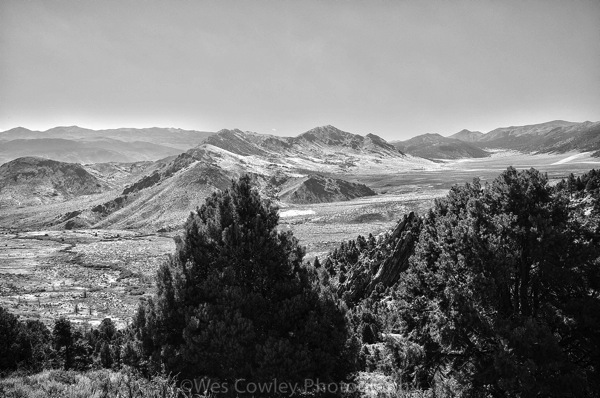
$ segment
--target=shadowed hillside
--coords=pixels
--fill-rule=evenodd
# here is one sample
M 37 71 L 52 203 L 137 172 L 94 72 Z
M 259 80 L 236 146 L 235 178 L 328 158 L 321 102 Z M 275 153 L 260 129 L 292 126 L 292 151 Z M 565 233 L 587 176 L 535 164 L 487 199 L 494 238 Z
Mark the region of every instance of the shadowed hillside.
M 78 164 L 65 163 L 47 159 L 31 157 L 17 159 L 0 166 L 0 206 L 21 206 L 63 201 L 79 196 L 99 193 L 106 189 L 106 185 L 88 172 Z
M 397 149 L 412 155 L 432 159 L 449 159 L 472 158 L 480 158 L 489 156 L 490 153 L 472 144 L 456 139 L 445 137 L 438 134 L 424 134 L 405 141 L 393 142 Z
M 344 201 L 360 197 L 377 195 L 375 192 L 364 184 L 358 184 L 339 179 L 329 178 L 318 175 L 312 175 L 287 182 L 282 186 L 278 197 L 285 202 L 300 204 Z

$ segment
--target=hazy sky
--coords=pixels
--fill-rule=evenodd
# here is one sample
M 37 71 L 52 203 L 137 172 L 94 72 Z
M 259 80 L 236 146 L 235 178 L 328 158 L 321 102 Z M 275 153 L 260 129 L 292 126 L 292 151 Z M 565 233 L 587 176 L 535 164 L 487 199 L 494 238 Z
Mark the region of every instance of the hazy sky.
M 600 120 L 600 0 L 479 1 L 204 1 L 178 0 L 172 1 L 0 0 L 0 131 L 19 126 L 42 130 L 59 125 L 76 125 L 92 128 L 141 127 L 158 126 L 214 131 L 227 127 L 281 135 L 296 135 L 318 125 L 330 124 L 358 134 L 376 133 L 387 139 L 402 139 L 427 132 L 450 134 L 464 128 L 486 132 L 496 127 L 537 123 L 557 119 L 575 121 Z

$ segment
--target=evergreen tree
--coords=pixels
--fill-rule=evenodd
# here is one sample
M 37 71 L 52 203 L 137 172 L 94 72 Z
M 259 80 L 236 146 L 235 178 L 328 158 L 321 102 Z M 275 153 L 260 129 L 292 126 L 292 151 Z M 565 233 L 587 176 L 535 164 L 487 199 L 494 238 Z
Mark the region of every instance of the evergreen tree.
M 321 266 L 320 262 L 318 258 L 319 257 L 315 257 L 313 264 L 313 267 L 316 269 L 320 268 Z
M 238 379 L 257 382 L 275 379 L 300 382 L 307 378 L 318 378 L 322 381 L 339 381 L 348 377 L 355 363 L 355 348 L 347 344 L 349 335 L 344 312 L 334 294 L 321 283 L 314 268 L 305 266 L 302 262 L 304 251 L 290 232 L 277 231 L 278 217 L 277 209 L 269 200 L 262 200 L 258 192 L 252 187 L 248 176 L 232 183 L 232 187 L 223 192 L 216 192 L 188 218 L 182 238 L 177 240 L 177 251 L 157 272 L 157 296 L 138 311 L 134 324 L 134 330 L 145 357 L 156 369 L 163 363 L 168 370 L 186 377 L 206 376 L 232 382 Z
M 105 341 L 110 342 L 116 337 L 117 331 L 116 327 L 113 321 L 109 318 L 105 318 L 98 327 L 99 338 Z
M 40 320 L 28 320 L 23 323 L 22 331 L 24 334 L 24 341 L 28 351 L 30 354 L 22 361 L 27 368 L 33 371 L 40 371 L 49 362 L 52 351 L 51 342 L 51 334 L 47 327 Z
M 406 368 L 404 375 L 406 381 L 429 387 L 436 377 L 453 376 L 475 396 L 596 396 L 600 391 L 600 269 L 597 237 L 570 216 L 568 198 L 549 187 L 545 176 L 534 170 L 520 172 L 510 168 L 491 184 L 482 187 L 479 181 L 452 189 L 445 199 L 437 201 L 434 208 L 426 217 L 411 264 L 400 284 L 397 306 L 402 333 L 423 349 L 424 357 Z
M 110 348 L 110 345 L 106 342 L 102 342 L 102 344 L 100 352 L 100 362 L 103 368 L 111 368 L 113 364 L 113 360 Z
M 54 346 L 55 350 L 61 352 L 62 354 L 63 365 L 65 370 L 70 369 L 73 364 L 72 352 L 73 340 L 72 330 L 70 321 L 64 317 L 60 317 L 55 322 L 52 334 Z
M 18 316 L 11 314 L 0 306 L 0 373 L 20 369 L 37 371 L 41 370 L 50 355 L 51 349 L 49 345 L 50 336 L 50 332 L 42 322 L 35 320 L 20 321 Z

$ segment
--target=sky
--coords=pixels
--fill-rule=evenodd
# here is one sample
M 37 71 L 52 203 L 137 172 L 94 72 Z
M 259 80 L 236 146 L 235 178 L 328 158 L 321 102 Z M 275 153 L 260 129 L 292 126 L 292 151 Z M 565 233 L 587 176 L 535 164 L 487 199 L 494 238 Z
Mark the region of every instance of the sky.
M 486 132 L 498 127 L 539 123 L 558 119 L 578 122 L 600 120 L 600 0 L 441 1 L 381 0 L 266 1 L 116 0 L 0 0 L 0 131 L 19 126 L 37 130 L 74 124 L 91 129 L 158 126 L 209 131 L 231 128 L 293 137 L 316 126 L 330 125 L 358 134 L 374 133 L 388 140 L 399 140 L 426 133 L 451 134 L 464 129 Z

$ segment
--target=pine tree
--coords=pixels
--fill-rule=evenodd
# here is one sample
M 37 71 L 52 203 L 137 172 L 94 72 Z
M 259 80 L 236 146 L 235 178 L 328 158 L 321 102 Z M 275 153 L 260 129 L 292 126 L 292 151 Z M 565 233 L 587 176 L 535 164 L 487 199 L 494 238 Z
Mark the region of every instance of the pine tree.
M 33 320 L 21 321 L 18 316 L 11 314 L 0 306 L 0 373 L 20 369 L 32 371 L 39 371 L 44 365 L 50 355 L 51 350 L 50 343 L 50 332 L 43 323 L 37 320 Z
M 304 251 L 290 232 L 277 231 L 278 210 L 269 200 L 262 200 L 257 190 L 252 188 L 250 178 L 246 176 L 232 183 L 232 187 L 223 192 L 216 192 L 187 219 L 183 236 L 177 240 L 177 251 L 157 272 L 157 296 L 139 311 L 134 323 L 134 329 L 145 356 L 156 368 L 162 364 L 170 371 L 180 373 L 181 377 L 209 377 L 230 381 L 243 378 L 248 381 L 282 380 L 303 382 L 305 378 L 318 378 L 322 381 L 338 381 L 347 377 L 353 369 L 356 353 L 346 345 L 349 335 L 345 314 L 334 294 L 321 283 L 314 268 L 303 265 Z

